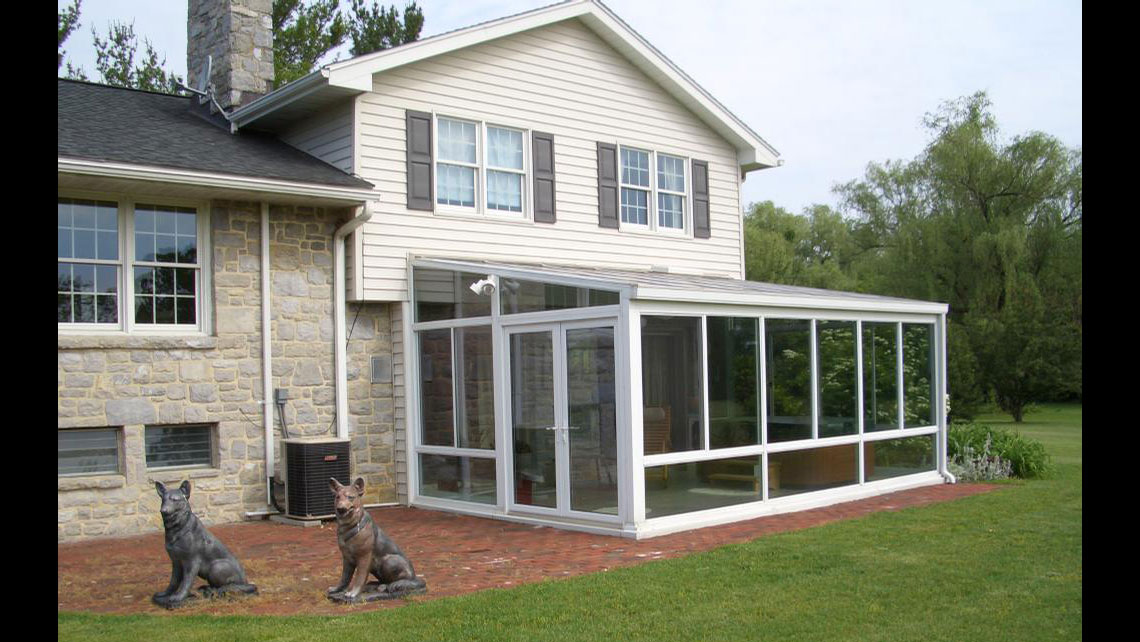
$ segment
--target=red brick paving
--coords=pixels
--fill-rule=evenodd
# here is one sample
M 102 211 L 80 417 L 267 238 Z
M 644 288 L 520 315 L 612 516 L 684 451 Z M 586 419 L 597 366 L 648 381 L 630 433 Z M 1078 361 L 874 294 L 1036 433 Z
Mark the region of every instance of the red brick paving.
M 428 594 L 411 599 L 420 601 L 492 588 L 508 588 L 553 577 L 567 577 L 698 552 L 775 533 L 807 528 L 884 510 L 895 510 L 955 499 L 1001 488 L 983 483 L 928 486 L 799 512 L 764 517 L 642 540 L 596 535 L 405 507 L 382 508 L 370 511 L 377 522 L 403 549 L 428 584 Z M 259 587 L 259 595 L 236 600 L 198 601 L 174 613 L 247 614 L 334 614 L 398 606 L 403 600 L 348 606 L 329 603 L 323 592 L 339 579 L 340 561 L 333 524 L 307 528 L 260 521 L 211 527 L 211 531 L 233 551 L 245 566 L 249 580 Z M 115 613 L 167 613 L 150 603 L 150 595 L 166 587 L 170 567 L 161 532 L 138 536 L 99 539 L 58 545 L 58 610 Z

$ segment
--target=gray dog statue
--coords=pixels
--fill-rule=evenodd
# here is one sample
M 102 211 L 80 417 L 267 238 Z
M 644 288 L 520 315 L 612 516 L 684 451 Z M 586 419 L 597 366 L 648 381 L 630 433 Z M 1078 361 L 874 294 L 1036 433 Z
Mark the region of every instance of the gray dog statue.
M 334 478 L 330 478 L 330 487 L 335 496 L 338 547 L 342 555 L 342 573 L 340 583 L 326 592 L 330 600 L 347 603 L 389 599 L 426 592 L 426 581 L 416 576 L 412 563 L 401 550 L 380 528 L 363 507 L 364 479 L 358 477 L 351 486 L 342 485 Z M 370 574 L 378 579 L 379 583 L 366 583 Z
M 159 481 L 154 483 L 161 500 L 161 514 L 165 530 L 165 548 L 171 560 L 172 568 L 170 583 L 165 590 L 152 596 L 152 602 L 169 610 L 182 604 L 191 596 L 190 589 L 196 576 L 208 581 L 208 586 L 201 586 L 200 591 L 206 598 L 231 594 L 257 594 L 257 587 L 247 582 L 242 566 L 224 544 L 211 534 L 192 511 L 189 504 L 190 482 L 184 480 L 178 489 L 169 490 Z

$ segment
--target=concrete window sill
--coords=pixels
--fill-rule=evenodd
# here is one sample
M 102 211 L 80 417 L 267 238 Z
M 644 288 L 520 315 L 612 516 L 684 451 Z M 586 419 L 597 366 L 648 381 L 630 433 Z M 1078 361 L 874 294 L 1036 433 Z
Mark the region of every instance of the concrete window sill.
M 57 491 L 65 491 L 120 488 L 126 486 L 126 481 L 125 476 L 118 474 L 107 474 L 103 475 L 77 476 L 57 477 Z
M 112 349 L 210 350 L 217 348 L 217 338 L 212 336 L 198 335 L 176 336 L 109 334 L 102 335 L 96 334 L 78 335 L 59 333 L 57 337 L 57 350 Z
M 184 480 L 188 479 L 204 479 L 217 477 L 222 475 L 223 470 L 216 468 L 188 467 L 174 468 L 153 469 L 147 470 L 147 478 L 149 482 L 158 481 L 166 485 L 173 483 L 179 483 Z

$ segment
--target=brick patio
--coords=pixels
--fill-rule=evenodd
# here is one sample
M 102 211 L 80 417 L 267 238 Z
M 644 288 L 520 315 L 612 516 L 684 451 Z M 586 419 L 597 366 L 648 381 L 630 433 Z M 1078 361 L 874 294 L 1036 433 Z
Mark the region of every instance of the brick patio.
M 427 579 L 429 593 L 414 600 L 433 599 L 493 588 L 508 588 L 553 577 L 567 577 L 675 557 L 777 533 L 802 529 L 885 510 L 895 510 L 956 499 L 1001 488 L 983 483 L 930 486 L 799 512 L 771 516 L 641 540 L 596 535 L 404 507 L 374 509 L 370 513 L 413 561 L 418 573 Z M 261 594 L 241 600 L 193 603 L 174 613 L 249 614 L 342 614 L 347 611 L 399 607 L 401 600 L 353 606 L 334 605 L 324 597 L 324 590 L 339 579 L 340 562 L 334 523 L 308 528 L 263 521 L 212 527 L 212 531 L 238 556 Z M 167 613 L 150 603 L 150 595 L 166 587 L 171 569 L 160 532 L 147 535 L 58 544 L 58 610 L 115 613 Z

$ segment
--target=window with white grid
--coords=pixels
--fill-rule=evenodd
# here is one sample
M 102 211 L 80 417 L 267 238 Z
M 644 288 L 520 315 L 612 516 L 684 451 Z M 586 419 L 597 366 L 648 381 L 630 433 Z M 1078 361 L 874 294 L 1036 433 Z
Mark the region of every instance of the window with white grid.
M 686 228 L 688 183 L 687 176 L 688 161 L 684 157 L 619 145 L 620 183 L 620 223 L 624 228 L 683 232 Z
M 201 311 L 206 309 L 205 262 L 203 247 L 208 227 L 204 208 L 189 205 L 136 202 L 128 199 L 96 199 L 59 196 L 57 202 L 57 327 L 69 331 L 113 331 L 136 332 L 206 331 Z
M 525 130 L 499 126 L 477 121 L 437 116 L 435 157 L 436 173 L 436 202 L 444 212 L 466 213 L 511 214 L 524 215 L 527 210 L 527 198 L 528 156 L 525 149 L 528 135 Z

